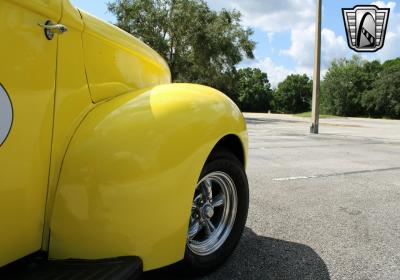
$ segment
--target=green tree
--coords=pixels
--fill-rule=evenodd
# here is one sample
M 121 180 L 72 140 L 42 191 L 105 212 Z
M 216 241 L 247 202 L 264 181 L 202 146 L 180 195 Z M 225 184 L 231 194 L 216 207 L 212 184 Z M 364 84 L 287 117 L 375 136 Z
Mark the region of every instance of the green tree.
M 377 61 L 368 62 L 363 60 L 358 56 L 353 56 L 352 59 L 340 59 L 332 62 L 324 79 L 321 86 L 321 108 L 324 113 L 332 114 L 342 116 L 358 116 L 365 115 L 366 111 L 362 103 L 363 94 L 367 91 L 372 89 L 374 81 L 376 80 L 382 68 L 381 64 Z
M 393 66 L 397 66 L 400 65 L 400 57 L 395 59 L 385 61 L 382 65 L 383 70 L 387 69 Z
M 299 113 L 309 111 L 311 110 L 312 88 L 312 82 L 307 75 L 292 74 L 288 76 L 283 82 L 279 83 L 277 88 L 274 93 L 274 110 L 278 112 L 287 113 Z
M 243 111 L 252 112 L 265 112 L 270 109 L 270 102 L 272 97 L 272 93 L 271 86 L 266 73 L 263 73 L 260 69 L 256 68 L 247 68 L 238 70 L 237 77 L 237 91 L 239 95 L 237 102 L 239 106 Z
M 249 38 L 254 32 L 250 29 L 246 29 L 241 26 L 241 15 L 237 10 L 229 11 L 224 9 L 218 12 L 210 9 L 204 0 L 116 0 L 108 4 L 108 8 L 117 18 L 116 25 L 144 41 L 162 55 L 167 61 L 171 69 L 173 81 L 201 83 L 215 87 L 225 92 L 232 97 L 236 98 L 233 84 L 236 73 L 235 66 L 245 58 L 254 58 L 253 51 L 256 44 Z
M 371 89 L 363 94 L 362 103 L 368 115 L 374 117 L 379 117 L 400 118 L 400 59 L 385 61 L 382 67 L 383 69 L 378 75 L 374 81 Z

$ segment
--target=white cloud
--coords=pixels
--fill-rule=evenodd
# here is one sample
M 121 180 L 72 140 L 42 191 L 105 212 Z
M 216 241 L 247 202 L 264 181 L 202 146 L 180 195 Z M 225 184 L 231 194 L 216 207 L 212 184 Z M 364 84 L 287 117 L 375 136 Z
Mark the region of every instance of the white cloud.
M 253 60 L 247 60 L 243 63 L 239 65 L 239 68 L 251 67 L 252 68 L 259 68 L 264 72 L 268 74 L 268 78 L 273 88 L 276 88 L 278 84 L 284 80 L 288 75 L 295 74 L 301 74 L 299 75 L 306 74 L 311 79 L 313 75 L 313 71 L 312 67 L 303 67 L 299 66 L 294 69 L 289 69 L 281 65 L 276 64 L 270 57 L 265 57 L 265 58 Z M 321 71 L 321 77 L 323 78 L 328 70 L 323 68 Z
M 302 29 L 293 29 L 291 32 L 291 44 L 290 48 L 285 50 L 281 50 L 281 55 L 285 55 L 291 57 L 297 63 L 297 67 L 306 68 L 312 68 L 313 60 L 314 38 L 315 34 L 314 33 L 315 28 L 314 25 L 310 25 L 306 28 Z
M 270 57 L 266 57 L 262 59 L 248 60 L 247 60 L 239 66 L 242 68 L 247 67 L 259 68 L 264 72 L 268 74 L 268 78 L 273 88 L 277 86 L 279 82 L 283 81 L 288 75 L 295 73 L 295 71 L 290 70 L 280 65 L 275 64 Z
M 344 57 L 350 53 L 346 39 L 341 36 L 337 36 L 334 31 L 326 28 L 322 30 L 322 56 L 321 54 L 322 62 L 322 69 L 327 68 L 333 59 L 341 58 Z
M 291 31 L 291 47 L 286 50 L 282 50 L 280 54 L 287 55 L 295 60 L 297 67 L 297 71 L 304 71 L 305 74 L 311 75 L 313 67 L 315 38 L 315 25 L 311 23 L 306 29 L 295 29 Z M 342 36 L 337 36 L 334 31 L 324 28 L 322 31 L 322 43 L 321 66 L 322 70 L 326 69 L 331 61 L 334 59 L 343 57 L 347 55 L 349 51 L 346 41 Z
M 263 58 L 259 58 L 255 60 L 248 60 L 241 64 L 241 67 L 256 67 L 267 73 L 272 86 L 276 87 L 278 83 L 284 80 L 289 74 L 306 74 L 311 78 L 313 74 L 314 48 L 314 44 L 315 28 L 314 24 L 310 24 L 309 26 L 303 29 L 293 29 L 291 32 L 291 45 L 289 49 L 281 50 L 279 55 L 285 55 L 291 57 L 295 61 L 295 65 L 294 69 L 289 69 L 283 66 L 277 64 L 269 57 Z M 321 68 L 322 76 L 324 76 L 331 61 L 348 55 L 350 51 L 345 40 L 342 36 L 337 36 L 334 31 L 326 28 L 322 30 L 322 41 Z
M 396 7 L 396 3 L 394 2 L 390 2 L 386 3 L 383 1 L 375 1 L 370 4 L 378 6 L 380 8 L 387 8 L 394 9 Z
M 269 44 L 270 43 L 272 43 L 275 33 L 271 32 L 270 32 L 268 33 L 267 34 Z
M 281 50 L 277 50 L 278 55 L 284 55 L 292 58 L 295 63 L 295 68 L 289 69 L 276 63 L 271 57 L 260 58 L 251 62 L 247 61 L 241 64 L 241 67 L 258 67 L 267 72 L 272 85 L 275 86 L 288 75 L 294 73 L 305 73 L 311 77 L 313 70 L 313 59 L 315 28 L 315 0 L 239 0 L 208 0 L 210 6 L 215 9 L 226 8 L 239 10 L 243 15 L 244 24 L 253 28 L 259 28 L 267 33 L 265 38 L 270 44 L 274 44 L 274 38 L 277 33 L 290 31 L 291 46 L 287 49 Z M 396 2 L 392 1 L 376 1 L 371 3 L 379 7 L 385 7 L 391 9 L 388 29 L 384 48 L 375 54 L 369 54 L 368 57 L 374 58 L 378 58 L 382 61 L 395 58 L 400 56 L 400 14 L 393 11 L 396 7 Z M 322 73 L 326 73 L 327 68 L 332 60 L 338 58 L 347 57 L 355 53 L 348 48 L 346 37 L 338 36 L 332 29 L 324 28 L 322 31 Z
M 400 56 L 400 47 L 399 49 L 400 41 L 400 14 L 393 12 L 396 6 L 396 2 L 390 2 L 386 3 L 382 1 L 379 1 L 371 3 L 383 8 L 391 8 L 391 14 L 390 12 L 388 27 L 386 35 L 385 44 L 383 48 L 376 53 L 376 57 L 382 61 L 396 58 Z
M 267 32 L 267 39 L 271 44 L 273 39 L 273 34 L 281 32 L 290 31 L 291 37 L 291 45 L 289 49 L 277 51 L 281 55 L 285 55 L 291 57 L 295 62 L 296 68 L 291 71 L 283 67 L 273 64 L 269 57 L 259 61 L 253 65 L 262 67 L 265 71 L 268 69 L 271 76 L 271 81 L 278 81 L 281 74 L 290 72 L 301 73 L 312 75 L 315 28 L 315 1 L 311 0 L 282 0 L 278 1 L 274 0 L 249 0 L 245 1 L 239 0 L 214 0 L 212 5 L 222 7 L 235 8 L 242 12 L 245 24 L 254 28 L 259 28 Z M 332 59 L 345 56 L 349 51 L 344 37 L 338 36 L 330 29 L 324 29 L 322 32 L 322 68 L 325 69 Z
M 280 32 L 303 27 L 314 21 L 315 15 L 315 5 L 313 0 L 282 0 L 278 1 L 274 0 L 215 0 L 209 2 L 212 7 L 217 8 L 225 7 L 234 8 L 242 12 L 244 24 L 253 27 L 259 28 L 269 33 L 272 32 Z

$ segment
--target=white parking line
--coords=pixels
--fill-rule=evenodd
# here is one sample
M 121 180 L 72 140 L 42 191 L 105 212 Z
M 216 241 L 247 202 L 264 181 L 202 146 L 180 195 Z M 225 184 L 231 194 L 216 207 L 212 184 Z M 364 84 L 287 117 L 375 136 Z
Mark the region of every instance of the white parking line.
M 303 176 L 290 177 L 278 178 L 274 178 L 273 181 L 285 181 L 298 180 L 311 179 L 329 177 L 340 176 L 351 175 L 367 173 L 389 171 L 400 170 L 400 167 L 393 167 L 389 168 L 379 169 L 363 170 L 355 171 L 338 173 L 324 174 L 317 175 Z

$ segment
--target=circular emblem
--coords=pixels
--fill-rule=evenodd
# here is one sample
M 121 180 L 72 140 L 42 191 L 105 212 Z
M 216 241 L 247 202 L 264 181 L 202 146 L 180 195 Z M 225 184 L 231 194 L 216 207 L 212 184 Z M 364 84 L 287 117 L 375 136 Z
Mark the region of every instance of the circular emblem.
M 13 109 L 11 101 L 7 93 L 1 84 L 0 85 L 0 145 L 2 145 L 6 139 L 11 129 L 12 124 L 13 120 Z

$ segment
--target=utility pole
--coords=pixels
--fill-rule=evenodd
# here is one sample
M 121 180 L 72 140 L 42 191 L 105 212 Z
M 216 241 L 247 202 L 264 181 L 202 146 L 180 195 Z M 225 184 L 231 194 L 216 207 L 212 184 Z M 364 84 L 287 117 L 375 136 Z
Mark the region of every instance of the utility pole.
M 310 130 L 311 133 L 318 134 L 319 132 L 319 116 L 320 112 L 319 108 L 320 104 L 320 81 L 321 59 L 321 28 L 322 0 L 317 0 L 317 10 L 315 32 L 315 38 L 314 61 L 313 85 L 312 108 L 312 124 Z

